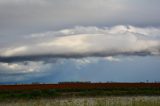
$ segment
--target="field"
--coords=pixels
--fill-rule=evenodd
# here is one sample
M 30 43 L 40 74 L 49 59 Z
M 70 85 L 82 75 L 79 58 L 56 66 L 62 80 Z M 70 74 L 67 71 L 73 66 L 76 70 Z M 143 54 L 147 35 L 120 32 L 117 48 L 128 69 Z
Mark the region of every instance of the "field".
M 117 95 L 115 96 L 122 95 L 160 95 L 160 83 L 99 83 L 78 82 L 74 83 L 67 83 L 49 84 L 35 84 L 9 85 L 0 85 L 0 101 L 1 99 L 10 98 L 24 98 L 51 97 L 63 97 L 68 96 L 66 97 L 75 96 L 108 96 Z
M 77 83 L 70 83 L 48 84 L 38 84 L 6 85 L 0 85 L 0 106 L 160 106 L 160 83 L 92 83 L 84 82 L 86 83 L 79 82 L 75 82 Z
M 0 106 L 160 106 L 160 96 L 149 96 L 151 97 L 145 96 L 122 96 L 114 97 L 116 96 L 112 96 L 110 97 L 95 97 L 97 98 L 90 97 L 76 98 L 78 97 L 71 98 L 67 98 L 45 99 L 46 98 L 41 99 L 25 100 L 21 99 L 7 102 L 2 102 L 1 101 Z
M 97 89 L 114 88 L 160 88 L 160 83 L 98 83 L 82 82 L 60 82 L 62 83 L 54 84 L 29 84 L 13 85 L 0 85 L 0 90 L 27 90 L 40 89 L 38 90 L 47 89 Z

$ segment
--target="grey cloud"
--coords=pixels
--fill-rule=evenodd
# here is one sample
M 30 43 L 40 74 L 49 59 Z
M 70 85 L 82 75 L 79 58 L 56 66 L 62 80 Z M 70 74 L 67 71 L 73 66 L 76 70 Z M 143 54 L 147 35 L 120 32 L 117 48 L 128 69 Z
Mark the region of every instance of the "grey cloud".
M 45 70 L 51 69 L 51 67 L 55 65 L 53 63 L 51 64 L 47 63 L 49 64 L 44 64 L 44 62 L 38 61 L 40 62 L 26 61 L 26 62 L 22 62 L 6 63 L 0 62 L 0 68 L 1 66 L 0 75 L 0 82 L 7 82 L 11 81 L 15 82 L 15 81 L 19 82 L 17 81 L 22 81 L 26 80 L 33 79 L 34 76 L 35 79 L 40 77 L 47 76 L 50 72 Z
M 11 36 L 13 35 L 20 36 L 23 34 L 27 34 L 35 32 L 41 32 L 50 30 L 54 29 L 54 30 L 66 28 L 71 27 L 73 27 L 77 25 L 86 26 L 110 26 L 122 24 L 125 25 L 129 24 L 139 26 L 159 26 L 160 24 L 160 20 L 159 22 L 160 17 L 159 13 L 160 9 L 159 4 L 160 4 L 159 0 L 133 0 L 135 1 L 127 0 L 72 0 L 33 0 L 0 0 L 0 28 L 1 34 L 0 36 L 4 36 L 5 37 L 6 35 Z
M 160 13 L 159 15 L 160 7 L 160 0 L 66 0 L 0 0 L 0 68 L 0 77 L 1 81 L 13 80 L 18 81 L 30 78 L 34 76 L 42 76 L 46 74 L 41 70 L 48 70 L 51 64 L 50 63 L 54 64 L 59 63 L 60 58 L 70 59 L 79 59 L 87 57 L 104 57 L 108 56 L 110 57 L 119 55 L 128 56 L 148 56 L 146 55 L 155 56 L 160 54 L 160 20 Z M 29 72 L 29 69 L 34 71 L 32 73 Z M 74 27 L 76 26 L 85 26 L 83 27 Z M 86 27 L 88 26 L 96 26 L 94 27 Z M 125 26 L 127 25 L 134 25 L 132 26 Z M 37 70 L 41 71 L 36 73 Z M 113 58 L 107 58 L 111 60 Z M 120 25 L 122 26 L 115 26 Z M 18 79 L 17 74 L 19 77 Z
M 25 64 L 25 61 L 43 61 L 45 63 L 55 63 L 57 59 L 65 58 L 66 59 L 76 59 L 90 57 L 100 57 L 115 56 L 141 56 L 153 55 L 152 53 L 146 50 L 147 51 L 131 52 L 126 52 L 110 53 L 104 53 L 106 52 L 102 53 L 104 52 L 100 53 L 91 53 L 77 54 L 79 53 L 75 54 L 65 54 L 57 55 L 59 54 L 47 55 L 48 54 L 44 55 L 39 55 L 35 56 L 35 55 L 22 56 L 18 56 L 4 57 L 0 57 L 0 62 L 8 63 L 21 62 Z
M 48 33 L 33 34 L 26 37 L 20 42 L 13 44 L 5 46 L 0 50 L 0 61 L 3 62 L 10 63 L 14 62 L 33 61 L 40 61 L 51 62 L 56 61 L 57 58 L 71 58 L 94 57 L 100 57 L 113 56 L 122 55 L 126 56 L 133 55 L 141 56 L 152 55 L 160 55 L 160 38 L 159 31 L 160 33 L 160 28 L 149 27 L 143 28 L 130 26 L 126 26 L 120 25 L 122 26 L 108 27 L 103 28 L 93 27 L 76 27 L 72 29 L 64 29 L 59 31 L 55 31 Z M 62 36 L 59 35 L 61 34 Z M 32 36 L 35 35 L 37 36 Z

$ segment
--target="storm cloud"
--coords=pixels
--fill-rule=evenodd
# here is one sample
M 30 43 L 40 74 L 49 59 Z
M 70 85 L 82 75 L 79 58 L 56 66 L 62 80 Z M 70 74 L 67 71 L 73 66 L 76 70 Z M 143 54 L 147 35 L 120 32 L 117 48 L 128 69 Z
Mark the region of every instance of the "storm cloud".
M 30 82 L 35 81 L 40 78 L 39 81 L 43 81 L 48 78 L 48 82 L 52 79 L 59 81 L 66 81 L 67 79 L 72 80 L 72 78 L 76 80 L 94 77 L 92 81 L 97 81 L 103 77 L 106 82 L 106 77 L 110 79 L 114 78 L 115 75 L 119 75 L 114 79 L 119 80 L 118 77 L 121 77 L 120 80 L 125 78 L 128 79 L 133 78 L 133 81 L 139 75 L 140 75 L 138 80 L 142 79 L 151 78 L 153 72 L 153 79 L 159 79 L 159 75 L 160 41 L 160 0 L 0 0 L 0 83 L 3 82 L 14 81 L 12 82 L 23 81 Z M 136 59 L 135 63 L 130 62 L 126 58 Z M 142 73 L 137 75 L 140 71 L 144 71 Z M 135 76 L 131 77 L 133 72 Z M 103 70 L 100 74 L 99 70 Z M 81 72 L 76 71 L 81 69 Z M 97 77 L 96 75 L 101 75 Z
M 58 31 L 50 31 L 49 33 L 45 32 L 46 33 L 34 34 L 23 37 L 25 38 L 18 43 L 17 43 L 5 46 L 4 46 L 0 50 L 0 61 L 3 62 L 7 62 L 40 61 L 44 61 L 48 59 L 49 60 L 53 58 L 71 58 L 94 57 L 100 57 L 115 56 L 120 55 L 124 56 L 133 55 L 141 56 L 152 55 L 160 55 L 160 28 L 149 27 L 143 28 L 131 26 L 126 26 L 120 25 L 122 26 L 108 27 L 101 28 L 95 27 L 76 27 L 72 29 L 65 29 Z

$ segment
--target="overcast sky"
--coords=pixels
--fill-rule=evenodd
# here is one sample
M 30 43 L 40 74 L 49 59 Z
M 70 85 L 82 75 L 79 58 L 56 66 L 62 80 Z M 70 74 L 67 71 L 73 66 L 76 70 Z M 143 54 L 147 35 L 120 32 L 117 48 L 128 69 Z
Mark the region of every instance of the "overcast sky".
M 0 83 L 19 82 L 26 83 L 37 82 L 49 82 L 47 83 L 65 81 L 93 81 L 97 82 L 102 81 L 104 82 L 109 81 L 125 82 L 142 81 L 150 80 L 151 81 L 160 81 L 160 64 L 160 13 L 159 15 L 160 7 L 160 0 L 0 0 Z

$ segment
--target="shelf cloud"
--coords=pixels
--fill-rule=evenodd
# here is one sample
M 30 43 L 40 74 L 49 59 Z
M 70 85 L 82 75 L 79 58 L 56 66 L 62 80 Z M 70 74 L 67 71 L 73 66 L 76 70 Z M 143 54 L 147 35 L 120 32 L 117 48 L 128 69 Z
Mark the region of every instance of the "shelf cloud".
M 35 61 L 44 61 L 51 60 L 54 58 L 71 58 L 94 57 L 98 57 L 117 56 L 121 55 L 125 56 L 134 55 L 140 56 L 153 55 L 160 55 L 160 28 L 149 27 L 143 28 L 131 26 L 118 25 L 120 26 L 110 27 L 99 28 L 97 27 L 81 27 L 83 26 L 76 27 L 72 29 L 65 29 L 58 31 L 53 31 L 37 34 L 32 34 L 25 37 L 18 43 L 7 45 L 6 47 L 4 46 L 0 50 L 0 61 L 8 63 L 11 62 Z
M 14 82 L 53 81 L 57 82 L 62 81 L 79 81 L 77 80 L 104 81 L 110 80 L 117 81 L 138 81 L 154 79 L 155 80 L 160 80 L 159 73 L 160 65 L 160 13 L 159 15 L 160 7 L 160 0 L 0 0 L 0 82 Z

